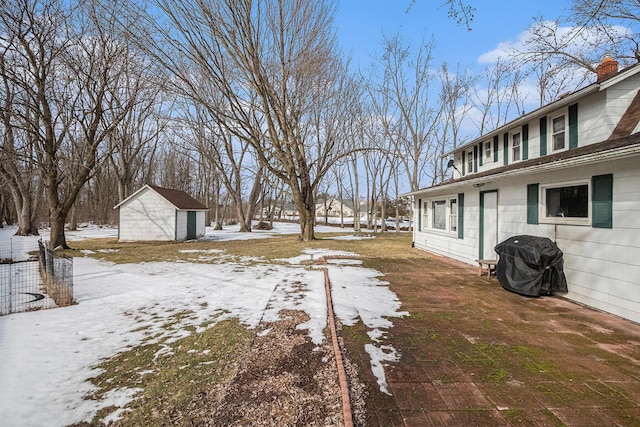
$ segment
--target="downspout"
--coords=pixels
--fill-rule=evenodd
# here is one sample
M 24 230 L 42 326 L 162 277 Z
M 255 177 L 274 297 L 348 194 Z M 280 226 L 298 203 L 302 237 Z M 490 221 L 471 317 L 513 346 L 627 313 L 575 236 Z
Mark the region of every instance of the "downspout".
M 120 241 L 120 229 L 121 231 L 120 216 L 121 209 L 119 206 L 118 208 L 117 217 L 118 235 L 118 241 Z

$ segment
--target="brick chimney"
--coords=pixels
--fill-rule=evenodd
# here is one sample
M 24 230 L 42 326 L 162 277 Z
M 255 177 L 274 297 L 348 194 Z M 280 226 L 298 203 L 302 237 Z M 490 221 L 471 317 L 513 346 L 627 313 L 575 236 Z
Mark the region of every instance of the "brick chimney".
M 600 82 L 614 75 L 618 72 L 618 62 L 613 59 L 607 55 L 600 64 L 596 67 L 597 77 L 597 82 Z

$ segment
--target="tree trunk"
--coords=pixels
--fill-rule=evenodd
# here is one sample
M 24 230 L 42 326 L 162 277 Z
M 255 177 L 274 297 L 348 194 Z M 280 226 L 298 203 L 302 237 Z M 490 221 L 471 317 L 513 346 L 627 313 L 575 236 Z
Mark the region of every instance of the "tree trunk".
M 260 166 L 255 176 L 251 193 L 250 193 L 247 205 L 246 216 L 244 221 L 245 223 L 245 231 L 250 232 L 252 227 L 252 222 L 256 207 L 258 198 L 262 192 L 262 177 L 264 168 Z
M 17 236 L 37 236 L 39 235 L 33 210 L 30 195 L 21 195 L 21 203 L 16 203 L 16 208 L 18 216 L 18 229 L 15 234 Z
M 315 238 L 314 232 L 315 218 L 315 205 L 314 190 L 309 175 L 305 174 L 299 178 L 295 176 L 290 185 L 293 193 L 293 198 L 299 213 L 300 233 L 299 240 L 306 242 L 313 241 Z
M 301 229 L 300 240 L 306 242 L 312 241 L 315 239 L 314 232 L 314 222 L 315 210 L 313 207 L 310 209 L 306 209 L 300 210 L 300 227 Z
M 213 183 L 214 188 L 213 191 L 214 215 L 214 230 L 222 230 L 222 220 L 220 200 L 220 181 L 216 178 Z
M 70 212 L 69 229 L 74 231 L 77 230 L 77 207 L 75 202 L 72 207 Z
M 353 196 L 354 210 L 354 232 L 361 232 L 360 219 L 360 212 L 359 189 L 359 184 L 357 166 L 357 159 L 353 158 L 353 173 L 355 178 L 354 181 L 354 192 Z
M 56 211 L 50 213 L 50 249 L 54 250 L 55 249 L 60 247 L 64 249 L 68 249 L 69 247 L 67 244 L 64 229 L 66 217 L 66 213 L 64 216 L 61 212 Z

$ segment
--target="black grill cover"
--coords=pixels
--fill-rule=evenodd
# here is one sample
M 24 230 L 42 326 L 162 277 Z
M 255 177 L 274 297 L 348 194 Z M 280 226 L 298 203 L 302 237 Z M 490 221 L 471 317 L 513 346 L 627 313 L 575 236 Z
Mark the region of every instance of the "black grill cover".
M 526 296 L 533 296 L 550 295 L 556 292 L 567 293 L 566 279 L 563 270 L 563 252 L 548 238 L 524 235 L 512 237 L 498 244 L 495 249 L 499 256 L 499 260 L 496 269 L 497 278 L 504 289 Z

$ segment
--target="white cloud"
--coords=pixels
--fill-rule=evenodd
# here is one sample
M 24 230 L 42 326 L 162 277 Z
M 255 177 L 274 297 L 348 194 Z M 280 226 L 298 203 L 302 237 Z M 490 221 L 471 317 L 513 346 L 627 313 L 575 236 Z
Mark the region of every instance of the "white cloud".
M 581 27 L 569 26 L 563 26 L 554 21 L 542 21 L 536 23 L 519 34 L 515 40 L 509 40 L 501 42 L 493 49 L 478 56 L 478 63 L 483 64 L 494 64 L 499 60 L 509 60 L 511 53 L 515 51 L 527 51 L 527 46 L 535 42 L 535 38 L 545 38 L 552 44 L 563 46 L 567 51 L 574 52 L 578 52 L 594 46 L 603 46 L 604 34 L 601 30 L 594 27 L 586 29 Z M 609 35 L 614 35 L 618 38 L 629 37 L 633 34 L 630 29 L 622 26 L 611 26 L 608 30 Z

